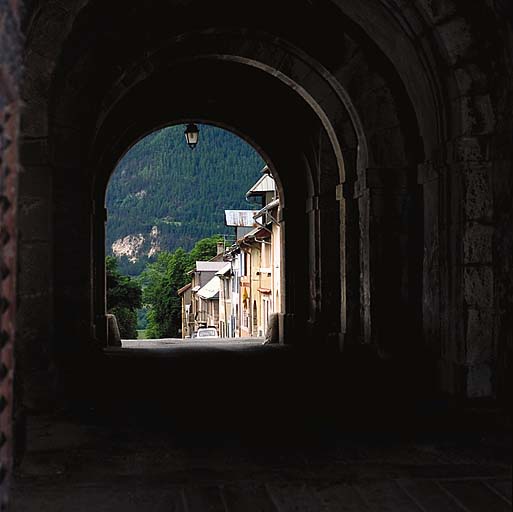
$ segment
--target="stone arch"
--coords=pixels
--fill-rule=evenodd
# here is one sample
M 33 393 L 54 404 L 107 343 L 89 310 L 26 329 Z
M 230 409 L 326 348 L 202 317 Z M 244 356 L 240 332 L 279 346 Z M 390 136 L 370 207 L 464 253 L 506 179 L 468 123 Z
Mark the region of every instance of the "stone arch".
M 356 336 L 382 347 L 376 336 L 376 298 L 387 285 L 372 275 L 382 248 L 371 235 L 382 227 L 375 219 L 393 218 L 396 209 L 403 226 L 394 233 L 396 243 L 388 246 L 389 254 L 401 254 L 401 237 L 419 243 L 408 222 L 408 202 L 422 202 L 416 194 L 423 195 L 423 336 L 440 361 L 452 391 L 491 394 L 491 378 L 483 386 L 471 376 L 490 374 L 493 363 L 488 348 L 496 342 L 479 333 L 478 323 L 491 321 L 492 302 L 499 300 L 504 311 L 510 307 L 505 290 L 497 300 L 493 291 L 507 275 L 506 267 L 499 274 L 490 271 L 491 254 L 500 250 L 490 227 L 492 208 L 490 174 L 493 159 L 502 159 L 498 173 L 510 168 L 511 158 L 499 141 L 508 132 L 510 119 L 505 117 L 497 127 L 492 115 L 501 108 L 492 85 L 479 68 L 493 52 L 493 47 L 480 45 L 479 23 L 493 21 L 497 12 L 481 3 L 477 7 L 458 2 L 437 3 L 420 0 L 407 4 L 394 0 L 352 2 L 333 0 L 314 13 L 308 2 L 294 3 L 295 22 L 280 26 L 280 6 L 267 31 L 281 52 L 269 52 L 270 38 L 258 39 L 253 47 L 214 30 L 204 36 L 219 44 L 215 54 L 266 67 L 273 77 L 290 79 L 289 87 L 296 92 L 307 91 L 328 118 L 327 140 L 337 140 L 344 158 L 344 179 L 335 180 L 338 196 L 344 198 L 346 229 L 350 243 L 340 250 L 351 261 L 354 294 L 348 297 L 350 304 L 363 304 L 362 312 L 353 312 Z M 37 240 L 22 237 L 22 245 L 36 243 L 41 258 L 52 260 L 55 233 L 48 211 L 37 208 L 60 198 L 56 183 L 72 174 L 83 178 L 95 170 L 89 149 L 99 120 L 98 104 L 112 105 L 139 72 L 155 74 L 151 60 L 159 36 L 143 32 L 148 42 L 138 59 L 128 53 L 110 64 L 93 51 L 95 42 L 86 32 L 92 26 L 107 27 L 114 19 L 108 6 L 96 11 L 95 2 L 80 1 L 63 10 L 56 4 L 44 5 L 28 24 L 26 107 L 22 157 L 27 170 L 21 185 L 21 204 L 30 205 L 22 222 L 28 223 L 36 217 L 46 219 Z M 344 27 L 334 44 L 326 47 L 324 34 L 317 44 L 303 28 L 317 21 L 333 36 L 333 27 Z M 64 287 L 53 275 L 55 265 L 50 265 L 41 273 L 46 296 L 39 302 L 53 305 L 53 291 Z M 376 133 L 374 119 L 383 121 L 392 116 L 397 129 Z M 88 69 L 100 70 L 105 81 L 88 90 Z M 478 303 L 470 291 L 484 283 L 488 303 Z M 200 28 L 184 24 L 175 38 L 175 43 Z M 137 18 L 137 7 L 126 6 L 127 27 Z M 463 208 L 449 214 L 449 192 Z M 84 111 L 80 112 L 80 86 L 87 91 Z M 422 193 L 414 186 L 417 163 Z M 504 60 L 492 57 L 506 77 Z M 243 27 L 242 35 L 256 34 L 254 27 Z M 509 217 L 505 215 L 499 231 L 505 233 Z M 475 192 L 483 209 L 473 209 Z M 365 154 L 362 134 L 370 154 L 367 159 L 358 156 Z M 449 293 L 449 283 L 457 283 L 457 293 Z M 479 239 L 488 244 L 485 252 L 479 250 Z M 359 95 L 358 84 L 371 85 Z M 384 109 L 375 116 L 372 110 L 377 104 Z M 105 33 L 122 36 L 122 28 Z M 262 52 L 254 56 L 255 47 L 262 43 Z M 51 325 L 46 326 L 48 339 L 53 337 Z M 91 126 L 85 109 L 94 113 Z M 261 19 L 268 3 L 260 3 Z M 314 169 L 315 157 L 312 151 L 309 166 Z M 419 275 L 418 261 L 410 273 Z M 399 158 L 388 151 L 398 147 Z M 334 180 L 330 172 L 322 184 Z M 174 20 L 184 20 L 182 10 Z M 453 375 L 467 372 L 463 380 Z M 94 37 L 104 38 L 100 28 Z M 381 202 L 389 205 L 379 213 Z M 21 294 L 28 296 L 21 281 Z M 361 269 L 361 280 L 353 270 Z M 311 204 L 320 201 L 313 194 Z M 273 62 L 274 53 L 282 59 Z M 47 319 L 53 315 L 49 305 Z M 80 229 L 87 231 L 86 220 Z
M 269 131 L 268 125 L 250 127 L 245 129 L 240 126 L 240 121 L 229 118 L 229 107 L 225 108 L 224 113 L 225 121 L 222 122 L 217 119 L 223 119 L 214 110 L 210 117 L 208 116 L 209 108 L 207 104 L 202 104 L 201 108 L 196 105 L 197 115 L 207 117 L 199 117 L 185 118 L 186 113 L 179 110 L 173 110 L 177 105 L 168 108 L 167 112 L 165 107 L 155 118 L 150 116 L 146 120 L 145 113 L 141 110 L 137 110 L 137 107 L 131 107 L 138 120 L 136 125 L 132 129 L 118 130 L 121 126 L 120 121 L 126 109 L 120 102 L 117 114 L 114 109 L 110 111 L 110 115 L 102 125 L 102 130 L 98 132 L 96 140 L 98 145 L 96 149 L 98 157 L 93 185 L 96 203 L 100 205 L 103 204 L 103 196 L 108 176 L 112 171 L 119 154 L 129 146 L 143 134 L 172 120 L 175 122 L 180 122 L 191 121 L 212 123 L 232 131 L 239 135 L 258 149 L 260 153 L 266 155 L 266 160 L 270 162 L 270 165 L 273 170 L 278 181 L 279 187 L 283 201 L 283 209 L 287 210 L 296 211 L 301 215 L 305 199 L 299 199 L 300 203 L 295 205 L 293 200 L 291 208 L 288 199 L 291 195 L 287 193 L 290 186 L 292 191 L 296 190 L 298 197 L 300 193 L 297 185 L 292 185 L 291 178 L 283 174 L 278 163 L 274 164 L 273 154 L 271 154 L 265 150 L 265 144 L 271 145 L 278 154 L 276 161 L 282 161 L 281 168 L 295 168 L 299 176 L 304 175 L 302 179 L 306 179 L 311 171 L 309 167 L 305 166 L 300 162 L 304 161 L 298 156 L 298 162 L 285 164 L 283 162 L 284 155 L 276 141 L 280 141 L 278 135 L 272 144 L 268 139 L 265 143 L 265 136 L 262 140 L 262 134 L 258 135 L 258 131 Z M 143 92 L 137 92 L 137 86 L 134 86 L 133 96 L 128 95 L 125 101 L 127 105 L 140 105 L 143 103 L 133 98 L 142 97 Z M 333 166 L 333 191 L 332 198 L 336 205 L 334 189 L 338 182 L 337 178 L 339 174 L 339 165 L 335 160 Z M 252 70 L 254 81 L 261 72 L 257 69 L 253 67 L 248 67 Z M 315 118 L 309 113 L 310 119 L 307 123 L 315 127 Z M 221 61 L 224 66 L 234 66 L 234 64 L 224 59 Z M 99 235 L 96 237 L 98 241 L 103 240 L 103 235 L 100 228 Z M 290 153 L 298 152 L 296 148 L 291 150 L 290 144 L 286 144 Z M 284 289 L 282 296 L 282 301 L 288 300 Z M 283 302 L 281 310 L 291 310 Z M 288 182 L 287 184 L 282 183 L 282 177 L 287 178 Z M 145 83 L 141 82 L 140 86 L 144 92 Z M 184 99 L 183 95 L 179 94 L 180 101 L 183 103 Z M 96 249 L 97 254 L 103 253 L 101 249 Z M 271 117 L 266 124 L 273 124 Z M 273 83 L 272 80 L 266 79 L 268 84 Z M 101 298 L 99 295 L 96 300 L 101 303 Z M 102 271 L 98 266 L 97 275 Z M 283 118 L 281 122 L 285 123 L 287 119 Z M 101 294 L 101 285 L 97 291 Z M 109 148 L 105 153 L 102 148 Z M 319 122 L 319 127 L 314 130 L 322 129 Z M 313 145 L 309 151 L 316 149 Z M 101 314 L 102 306 L 97 314 Z M 204 61 L 210 66 L 209 60 Z M 235 66 L 242 66 L 236 62 Z M 305 195 L 306 189 L 301 194 Z M 252 138 L 251 129 L 254 133 Z M 145 106 L 143 110 L 148 110 Z M 289 289 L 289 285 L 284 288 Z M 248 119 L 251 117 L 246 115 Z M 290 289 L 294 288 L 290 285 Z

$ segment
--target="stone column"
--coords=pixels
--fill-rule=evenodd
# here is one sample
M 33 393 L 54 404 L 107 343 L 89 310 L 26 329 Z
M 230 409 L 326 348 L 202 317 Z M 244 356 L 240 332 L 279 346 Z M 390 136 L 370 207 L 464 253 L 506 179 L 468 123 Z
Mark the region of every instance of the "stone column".
M 424 213 L 423 220 L 424 235 L 423 252 L 423 331 L 424 341 L 427 346 L 437 357 L 441 357 L 441 342 L 442 330 L 447 330 L 447 322 L 446 318 L 447 307 L 443 308 L 441 304 L 447 305 L 447 287 L 442 287 L 440 283 L 448 281 L 443 275 L 446 268 L 445 262 L 441 260 L 441 251 L 445 249 L 445 240 L 441 235 L 440 204 L 442 192 L 440 176 L 447 173 L 441 166 L 435 167 L 432 162 L 419 166 L 418 180 L 423 188 Z
M 465 137 L 450 145 L 447 152 L 449 163 L 445 165 L 441 164 L 427 163 L 420 167 L 419 177 L 424 189 L 424 276 L 423 293 L 424 335 L 428 348 L 439 358 L 438 371 L 440 390 L 467 398 L 488 397 L 494 394 L 493 367 L 496 355 L 495 338 L 493 243 L 494 232 L 491 175 L 492 166 L 483 156 L 480 143 L 475 138 Z
M 332 189 L 330 193 L 308 197 L 306 211 L 310 228 L 309 245 L 309 323 L 313 339 L 316 343 L 320 342 L 329 346 L 339 346 L 341 342 L 341 269 L 346 267 L 341 266 L 340 243 L 340 207 L 337 202 L 336 189 Z
M 321 303 L 321 225 L 318 196 L 312 196 L 306 200 L 306 213 L 309 234 L 308 241 L 308 252 L 307 256 L 308 266 L 308 320 L 309 332 L 313 337 L 320 327 Z
M 307 304 L 307 298 L 305 292 L 308 288 L 307 245 L 307 221 L 303 209 L 299 210 L 299 201 L 291 195 L 284 208 L 281 208 L 280 223 L 282 245 L 284 252 L 282 260 L 283 264 L 281 271 L 282 279 L 282 287 L 281 294 L 282 307 L 279 319 L 280 343 L 297 344 L 303 344 L 307 338 L 306 333 L 307 317 L 308 313 Z
M 415 201 L 414 192 L 409 189 L 408 182 L 409 169 L 367 169 L 364 175 L 360 177 L 355 187 L 355 195 L 358 200 L 360 215 L 360 258 L 362 325 L 364 343 L 374 345 L 382 356 L 389 357 L 403 356 L 406 351 L 410 351 L 415 340 L 409 338 L 414 330 L 418 315 L 414 310 L 415 304 L 415 294 L 412 272 L 416 255 L 411 228 L 411 219 L 415 209 Z
M 53 183 L 52 170 L 48 161 L 46 137 L 30 138 L 26 137 L 20 146 L 21 159 L 23 168 L 20 178 L 19 211 L 19 275 L 18 292 L 19 302 L 17 322 L 18 326 L 18 344 L 17 349 L 18 363 L 23 391 L 23 403 L 30 410 L 44 410 L 50 408 L 56 401 L 56 374 L 54 344 L 55 323 L 54 314 L 54 272 L 53 231 Z

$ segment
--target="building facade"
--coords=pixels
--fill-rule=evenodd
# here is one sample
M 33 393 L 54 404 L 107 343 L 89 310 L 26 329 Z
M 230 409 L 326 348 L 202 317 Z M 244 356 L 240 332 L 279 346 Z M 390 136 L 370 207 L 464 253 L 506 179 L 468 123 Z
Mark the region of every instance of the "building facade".
M 221 337 L 235 338 L 263 337 L 267 334 L 272 314 L 281 313 L 281 228 L 278 220 L 280 205 L 274 180 L 268 168 L 264 167 L 260 178 L 246 195 L 247 199 L 257 202 L 260 210 L 225 210 L 225 225 L 234 229 L 234 243 L 223 254 L 223 261 L 196 262 L 196 269 L 191 273 L 192 283 L 178 291 L 182 298 L 182 321 L 184 337 L 192 336 L 199 327 L 209 326 L 216 327 Z M 190 305 L 186 302 L 190 296 Z

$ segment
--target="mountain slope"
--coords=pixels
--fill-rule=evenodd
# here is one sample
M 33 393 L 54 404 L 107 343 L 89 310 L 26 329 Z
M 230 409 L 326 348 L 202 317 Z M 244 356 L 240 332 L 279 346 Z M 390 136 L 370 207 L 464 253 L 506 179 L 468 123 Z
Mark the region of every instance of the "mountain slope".
M 107 254 L 124 255 L 120 263 L 121 270 L 132 274 L 138 273 L 148 258 L 163 250 L 172 251 L 180 246 L 189 251 L 197 240 L 215 234 L 230 234 L 231 229 L 224 226 L 224 209 L 247 209 L 253 207 L 245 201 L 245 193 L 259 177 L 264 163 L 258 153 L 238 137 L 224 130 L 206 125 L 200 125 L 200 142 L 193 151 L 185 144 L 184 127 L 181 125 L 164 129 L 149 135 L 130 149 L 119 163 L 110 181 L 106 200 L 108 219 L 106 240 Z

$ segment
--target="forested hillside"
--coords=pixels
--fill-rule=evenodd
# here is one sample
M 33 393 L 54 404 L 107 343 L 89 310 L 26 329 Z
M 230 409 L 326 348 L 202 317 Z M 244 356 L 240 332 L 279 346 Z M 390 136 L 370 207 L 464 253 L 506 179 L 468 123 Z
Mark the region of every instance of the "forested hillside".
M 252 209 L 245 199 L 245 194 L 258 178 L 264 163 L 258 154 L 249 145 L 229 132 L 210 126 L 200 125 L 200 142 L 193 151 L 186 145 L 183 125 L 162 129 L 150 135 L 131 148 L 118 165 L 109 184 L 106 202 L 108 213 L 108 219 L 106 240 L 107 254 L 115 254 L 120 261 L 120 271 L 134 275 L 139 274 L 148 261 L 149 256 L 152 260 L 159 251 L 172 251 L 179 247 L 190 250 L 198 240 L 216 234 L 231 234 L 231 229 L 224 226 L 224 209 Z

